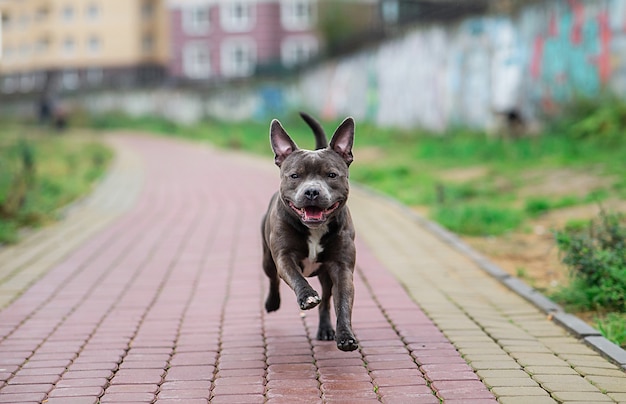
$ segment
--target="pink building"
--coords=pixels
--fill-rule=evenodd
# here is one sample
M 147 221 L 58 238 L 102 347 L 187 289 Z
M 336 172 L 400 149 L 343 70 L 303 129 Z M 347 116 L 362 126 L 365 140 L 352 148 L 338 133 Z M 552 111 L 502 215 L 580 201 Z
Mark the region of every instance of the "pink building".
M 170 29 L 171 59 L 169 65 L 169 72 L 172 77 L 190 80 L 205 80 L 227 78 L 247 77 L 264 68 L 291 67 L 304 62 L 317 54 L 320 48 L 320 40 L 316 30 L 318 0 L 169 0 Z

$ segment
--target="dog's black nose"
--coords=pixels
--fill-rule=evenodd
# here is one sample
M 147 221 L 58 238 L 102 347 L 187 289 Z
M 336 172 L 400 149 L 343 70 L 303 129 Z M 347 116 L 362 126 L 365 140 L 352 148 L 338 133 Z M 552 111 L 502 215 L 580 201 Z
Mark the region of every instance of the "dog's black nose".
M 318 190 L 314 188 L 306 189 L 304 193 L 306 198 L 310 200 L 314 200 L 319 196 L 319 192 Z

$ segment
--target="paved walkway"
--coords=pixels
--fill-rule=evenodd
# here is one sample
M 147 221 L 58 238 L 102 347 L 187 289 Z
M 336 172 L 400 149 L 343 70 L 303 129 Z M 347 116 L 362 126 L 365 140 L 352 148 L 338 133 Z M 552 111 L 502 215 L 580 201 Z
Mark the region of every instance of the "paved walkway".
M 348 353 L 337 350 L 333 342 L 316 342 L 317 310 L 300 313 L 292 293 L 284 287 L 282 309 L 269 315 L 262 310 L 267 283 L 260 264 L 260 218 L 277 184 L 277 168 L 265 161 L 162 138 L 122 135 L 110 139 L 119 156 L 109 176 L 93 195 L 75 206 L 63 222 L 30 236 L 19 246 L 0 250 L 0 403 L 207 403 L 440 403 L 485 403 L 626 402 L 626 373 L 552 322 L 545 314 L 480 269 L 474 260 L 452 248 L 397 205 L 354 188 L 350 203 L 358 230 L 358 255 L 353 323 L 361 349 Z

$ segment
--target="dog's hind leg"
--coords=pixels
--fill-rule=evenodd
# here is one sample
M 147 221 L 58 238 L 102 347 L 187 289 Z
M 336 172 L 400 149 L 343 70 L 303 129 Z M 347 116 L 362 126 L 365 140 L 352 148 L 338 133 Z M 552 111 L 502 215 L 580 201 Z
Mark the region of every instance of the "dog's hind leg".
M 320 271 L 318 278 L 322 287 L 322 297 L 319 309 L 319 323 L 317 335 L 317 340 L 331 341 L 335 339 L 335 332 L 332 325 L 330 317 L 330 310 L 331 306 L 330 301 L 332 293 L 332 280 L 326 271 Z
M 269 249 L 265 242 L 263 242 L 263 259 L 262 263 L 264 271 L 269 279 L 269 292 L 265 304 L 265 308 L 268 313 L 279 309 L 280 305 L 280 279 L 278 275 L 276 266 Z

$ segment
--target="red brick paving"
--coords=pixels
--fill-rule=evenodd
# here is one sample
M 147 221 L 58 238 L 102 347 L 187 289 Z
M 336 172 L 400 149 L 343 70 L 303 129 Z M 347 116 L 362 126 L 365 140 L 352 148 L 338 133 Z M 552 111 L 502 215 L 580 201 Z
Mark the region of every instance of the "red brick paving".
M 133 402 L 180 403 L 302 403 L 438 403 L 440 399 L 494 401 L 493 396 L 437 328 L 416 305 L 393 276 L 375 258 L 364 243 L 359 242 L 353 324 L 361 349 L 349 353 L 338 351 L 334 343 L 316 341 L 317 311 L 299 312 L 293 293 L 283 286 L 281 310 L 269 315 L 262 310 L 267 281 L 261 268 L 259 223 L 269 198 L 277 186 L 277 173 L 205 148 L 147 137 L 122 137 L 115 143 L 131 150 L 143 159 L 145 182 L 135 208 L 75 250 L 0 313 L 0 402 L 95 403 Z

